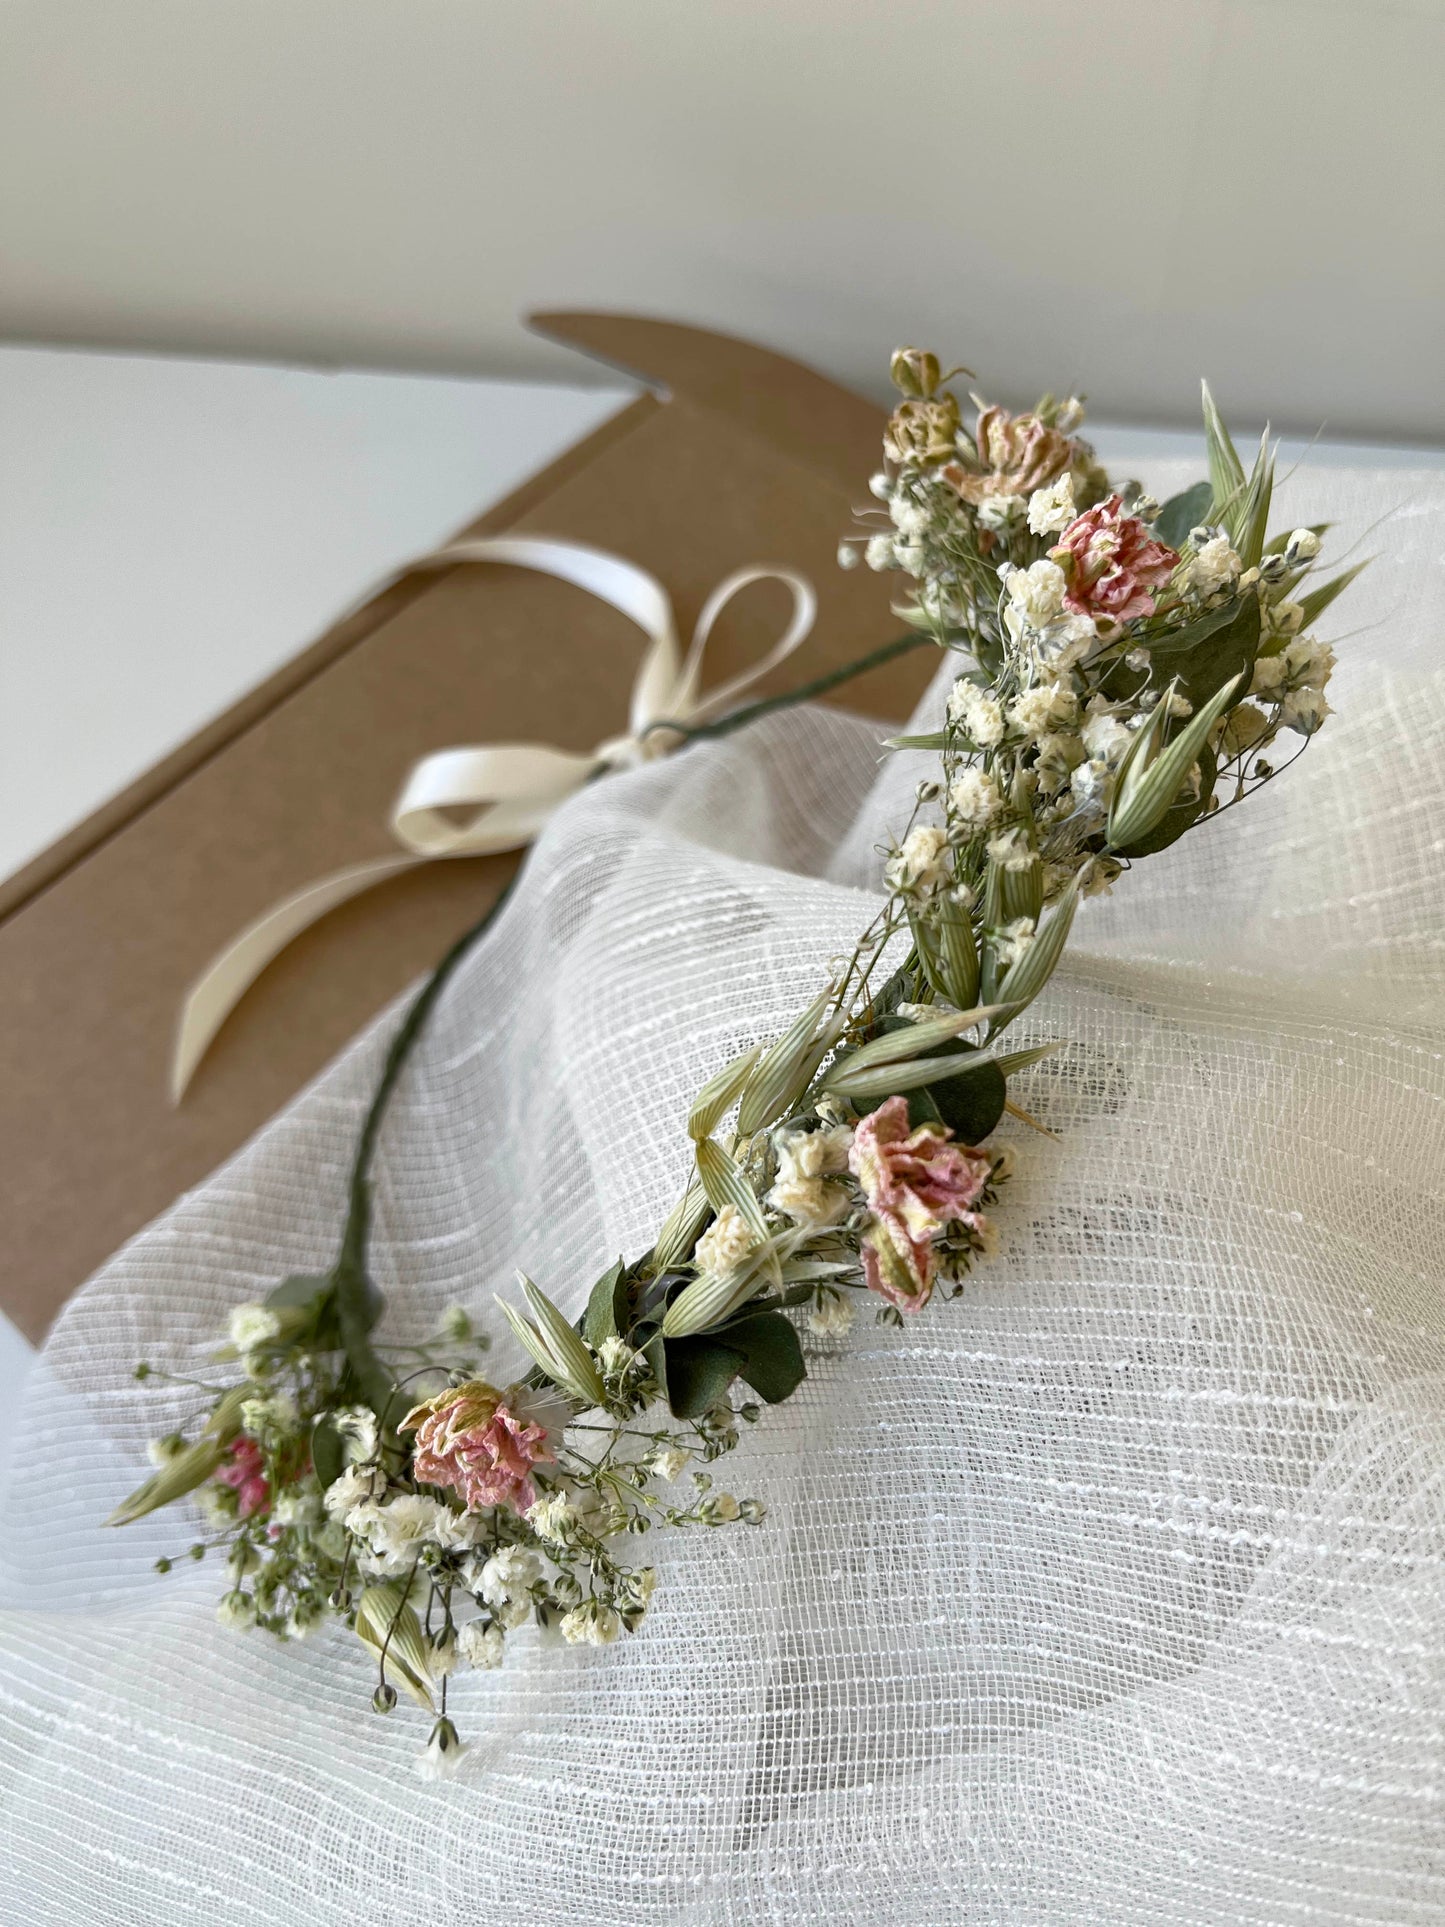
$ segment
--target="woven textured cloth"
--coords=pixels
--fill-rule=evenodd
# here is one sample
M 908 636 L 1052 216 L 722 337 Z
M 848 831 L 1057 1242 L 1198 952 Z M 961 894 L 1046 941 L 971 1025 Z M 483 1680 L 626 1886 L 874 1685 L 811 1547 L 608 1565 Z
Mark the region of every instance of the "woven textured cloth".
M 1445 1916 L 1445 687 L 1445 482 L 1439 474 L 1313 467 L 1290 485 L 1284 512 L 1372 536 L 1382 559 L 1341 605 L 1336 717 L 1296 770 L 1086 906 L 1064 967 L 1017 1032 L 1072 1040 L 1015 1090 L 1061 1136 L 1014 1135 L 1021 1168 L 998 1205 L 1003 1254 L 906 1326 L 807 1341 L 810 1379 L 717 1469 L 770 1507 L 762 1528 L 655 1535 L 658 1595 L 639 1635 L 601 1651 L 513 1634 L 503 1670 L 453 1680 L 453 1716 L 474 1749 L 462 1779 L 432 1787 L 411 1772 L 426 1722 L 370 1713 L 371 1669 L 343 1627 L 288 1648 L 217 1625 L 215 1566 L 150 1567 L 193 1537 L 179 1511 L 106 1533 L 99 1521 L 145 1470 L 144 1441 L 192 1415 L 186 1393 L 134 1382 L 134 1360 L 196 1370 L 233 1305 L 331 1257 L 353 1142 L 393 1014 L 233 1161 L 122 1252 L 67 1308 L 33 1378 L 0 1531 L 0 1920 L 120 1927 L 225 1919 L 238 1927 L 510 1920 L 530 1927 L 886 1921 L 891 1927 L 1435 1922 Z M 905 815 L 923 758 L 879 758 L 876 726 L 812 709 L 589 788 L 549 827 L 503 917 L 460 968 L 399 1090 L 382 1139 L 375 1260 L 394 1334 L 428 1329 L 451 1301 L 484 1308 L 521 1265 L 572 1315 L 605 1262 L 645 1247 L 685 1176 L 687 1100 L 726 1056 L 789 1020 L 874 910 L 880 836 Z M 1144 477 L 1161 494 L 1194 478 L 1156 463 Z M 523 1362 L 499 1334 L 494 1376 Z

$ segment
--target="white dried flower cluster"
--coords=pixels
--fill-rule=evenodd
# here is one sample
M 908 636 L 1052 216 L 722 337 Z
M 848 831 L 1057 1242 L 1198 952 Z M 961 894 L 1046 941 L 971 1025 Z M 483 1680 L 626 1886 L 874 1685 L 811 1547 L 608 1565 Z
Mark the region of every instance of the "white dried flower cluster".
M 1063 613 L 1067 579 L 1062 567 L 1045 557 L 1035 562 L 1026 569 L 1008 566 L 1004 578 L 1011 614 L 1016 620 L 1015 634 L 1024 629 L 1043 631 Z
M 990 749 L 1002 742 L 1005 731 L 1005 722 L 1001 703 L 966 676 L 956 683 L 948 698 L 948 717 L 978 749 Z
M 1185 582 L 1188 589 L 1203 599 L 1210 600 L 1233 591 L 1242 571 L 1241 559 L 1223 532 L 1213 534 L 1198 548 L 1187 564 Z
M 800 1226 L 816 1229 L 834 1224 L 848 1210 L 851 1199 L 848 1187 L 831 1181 L 846 1173 L 853 1132 L 847 1126 L 825 1127 L 819 1129 L 786 1131 L 776 1137 L 777 1176 L 765 1199 L 768 1205 Z
M 277 1339 L 281 1335 L 282 1321 L 275 1311 L 259 1303 L 247 1303 L 233 1309 L 228 1320 L 228 1334 L 231 1344 L 242 1352 L 250 1352 Z
M 974 766 L 966 769 L 952 782 L 948 793 L 953 820 L 971 834 L 977 834 L 987 829 L 1003 808 L 1003 798 L 996 779 L 985 770 Z
M 920 825 L 909 832 L 885 866 L 885 878 L 890 889 L 905 894 L 930 895 L 948 881 L 947 840 L 944 830 L 932 825 Z
M 699 1270 L 720 1276 L 729 1272 L 751 1255 L 758 1243 L 757 1233 L 735 1205 L 724 1204 L 696 1246 L 695 1260 Z
M 1029 497 L 1027 519 L 1029 531 L 1038 536 L 1062 533 L 1077 516 L 1072 473 L 1066 473 L 1050 486 L 1036 491 Z

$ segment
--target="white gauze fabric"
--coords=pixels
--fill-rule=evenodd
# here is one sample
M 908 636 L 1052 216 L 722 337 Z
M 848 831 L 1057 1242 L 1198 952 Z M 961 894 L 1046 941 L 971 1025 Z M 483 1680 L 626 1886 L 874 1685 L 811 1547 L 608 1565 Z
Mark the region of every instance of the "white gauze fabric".
M 218 1566 L 150 1567 L 194 1536 L 180 1511 L 107 1533 L 99 1521 L 146 1470 L 144 1442 L 195 1413 L 187 1395 L 132 1379 L 138 1357 L 181 1372 L 202 1366 L 230 1307 L 333 1255 L 347 1163 L 394 1013 L 218 1174 L 127 1247 L 64 1311 L 29 1391 L 0 1537 L 0 1919 L 113 1927 L 224 1920 L 238 1927 L 513 1920 L 524 1927 L 869 1921 L 892 1927 L 1435 1922 L 1445 1916 L 1445 997 L 1445 679 L 1445 483 L 1439 473 L 1312 468 L 1289 488 L 1284 513 L 1374 534 L 1382 559 L 1344 603 L 1336 719 L 1287 777 L 1138 870 L 1081 915 L 1067 962 L 1018 1033 L 1073 1041 L 1014 1091 L 1060 1138 L 1013 1131 L 1021 1168 L 999 1206 L 1004 1253 L 898 1332 L 860 1321 L 849 1340 L 806 1339 L 810 1378 L 716 1467 L 720 1484 L 769 1504 L 763 1527 L 654 1535 L 659 1593 L 639 1635 L 602 1651 L 513 1634 L 503 1671 L 454 1679 L 453 1714 L 473 1748 L 463 1779 L 434 1787 L 413 1776 L 425 1716 L 371 1714 L 372 1668 L 343 1627 L 288 1649 L 217 1625 Z M 573 1315 L 605 1262 L 644 1248 L 685 1178 L 687 1101 L 726 1056 L 787 1022 L 874 911 L 879 837 L 904 816 L 924 758 L 880 759 L 876 726 L 814 709 L 587 789 L 547 831 L 501 921 L 460 968 L 397 1094 L 381 1145 L 375 1260 L 393 1334 L 428 1330 L 448 1302 L 484 1308 L 522 1265 Z M 1157 463 L 1146 477 L 1160 495 L 1194 477 Z M 494 1376 L 523 1364 L 499 1336 Z

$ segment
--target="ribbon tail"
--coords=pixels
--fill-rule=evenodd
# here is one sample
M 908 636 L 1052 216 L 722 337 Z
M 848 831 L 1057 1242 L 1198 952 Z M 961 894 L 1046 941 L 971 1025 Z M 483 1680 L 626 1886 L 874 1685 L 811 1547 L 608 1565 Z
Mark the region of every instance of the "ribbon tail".
M 343 869 L 285 898 L 250 925 L 216 955 L 192 987 L 183 1007 L 174 1043 L 170 1075 L 171 1102 L 179 1104 L 195 1072 L 218 1032 L 257 977 L 297 936 L 334 909 L 390 877 L 431 860 L 425 856 L 407 855 L 377 859 Z

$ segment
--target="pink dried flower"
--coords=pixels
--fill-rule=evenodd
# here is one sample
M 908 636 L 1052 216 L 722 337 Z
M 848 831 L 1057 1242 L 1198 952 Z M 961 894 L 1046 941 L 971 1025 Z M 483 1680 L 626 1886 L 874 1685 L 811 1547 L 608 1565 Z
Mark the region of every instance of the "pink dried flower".
M 1001 407 L 994 405 L 982 409 L 975 427 L 979 470 L 957 462 L 943 471 L 945 478 L 963 499 L 977 506 L 990 495 L 1025 496 L 1051 483 L 1072 466 L 1079 445 L 1034 413 L 1012 416 Z
M 934 1269 L 932 1241 L 948 1222 L 966 1217 L 987 1183 L 992 1163 L 984 1153 L 950 1142 L 947 1129 L 929 1122 L 910 1132 L 906 1097 L 895 1094 L 860 1122 L 848 1159 L 874 1215 L 861 1244 L 867 1286 L 906 1312 L 921 1309 L 931 1293 Z
M 1065 605 L 1071 612 L 1122 623 L 1152 614 L 1156 605 L 1150 590 L 1166 582 L 1180 558 L 1176 552 L 1154 539 L 1143 522 L 1122 512 L 1122 500 L 1116 493 L 1077 517 L 1064 531 L 1049 556 L 1066 571 Z
M 530 1475 L 535 1464 L 550 1460 L 544 1428 L 521 1419 L 508 1408 L 499 1392 L 483 1380 L 451 1388 L 411 1410 L 399 1429 L 416 1432 L 412 1473 L 421 1482 L 455 1488 L 470 1510 L 506 1505 L 521 1514 L 538 1501 Z
M 239 1516 L 245 1518 L 269 1508 L 272 1492 L 263 1471 L 264 1461 L 262 1447 L 255 1439 L 243 1434 L 237 1437 L 229 1448 L 229 1463 L 217 1470 L 216 1479 L 237 1492 Z

